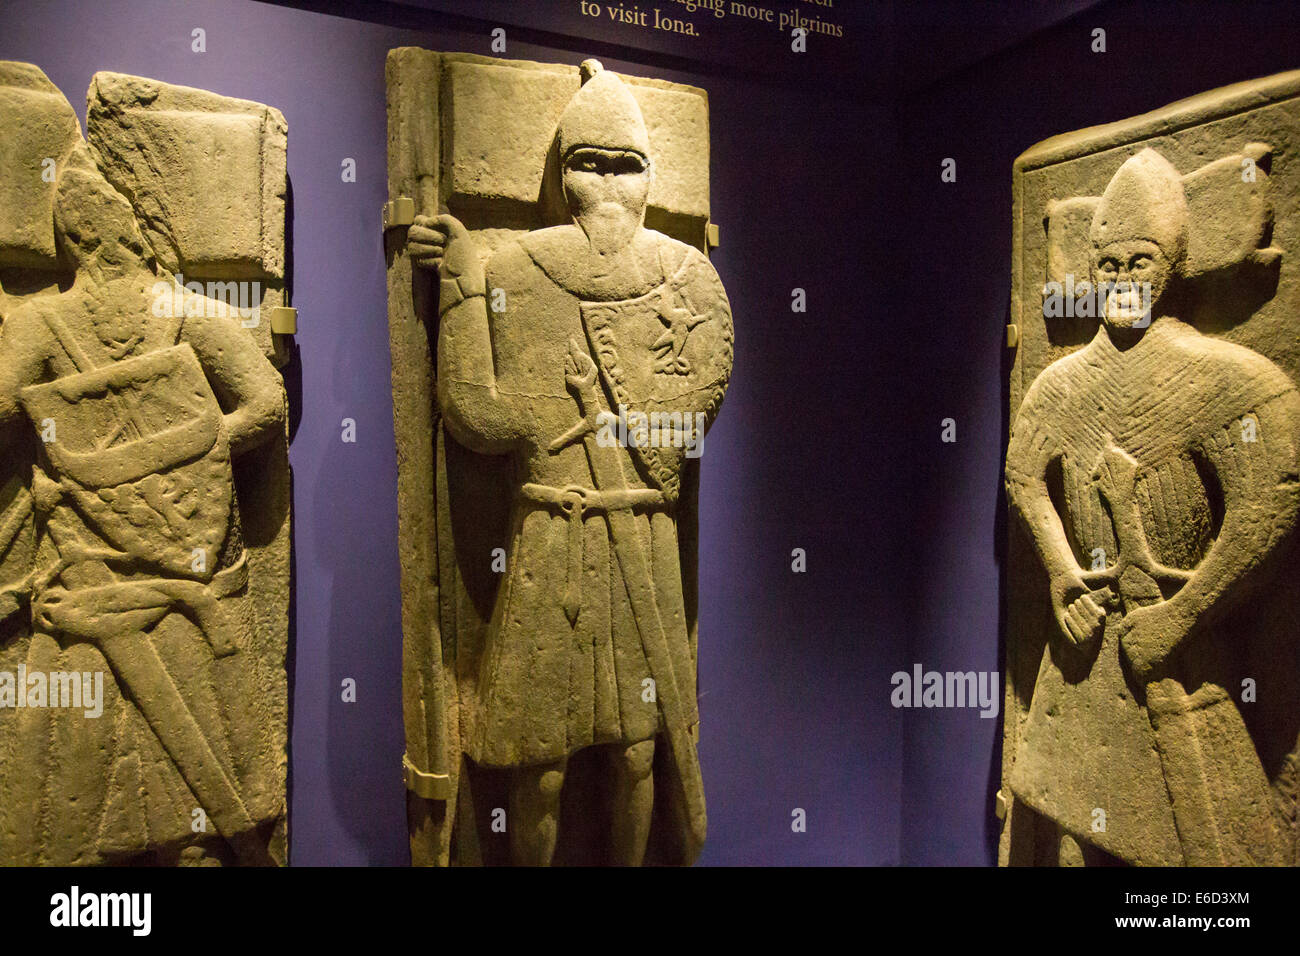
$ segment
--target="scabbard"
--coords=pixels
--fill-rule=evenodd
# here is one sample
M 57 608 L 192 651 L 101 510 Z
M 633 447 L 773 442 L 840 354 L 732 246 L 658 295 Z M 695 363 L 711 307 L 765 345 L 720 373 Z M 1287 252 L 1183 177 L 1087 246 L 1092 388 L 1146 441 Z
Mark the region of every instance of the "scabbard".
M 97 644 L 120 684 L 134 702 L 213 824 L 244 861 L 252 863 L 279 862 L 270 859 L 264 847 L 259 849 L 253 833 L 255 826 L 234 783 L 220 763 L 202 729 L 190 711 L 148 636 L 137 633 L 122 633 L 102 640 Z
M 1190 695 L 1177 680 L 1166 678 L 1146 686 L 1147 710 L 1155 736 L 1180 842 L 1187 866 L 1250 866 L 1287 865 L 1287 853 L 1274 817 L 1271 787 L 1256 754 L 1254 743 L 1232 699 L 1223 688 L 1206 682 Z
M 663 717 L 670 750 L 680 783 L 690 835 L 697 848 L 704 841 L 706 822 L 703 786 L 695 742 L 686 719 L 672 663 L 668 640 L 655 596 L 650 560 L 638 531 L 630 497 L 626 506 L 605 508 L 612 546 L 620 569 L 651 676 L 655 682 L 657 703 Z M 589 432 L 583 440 L 596 488 L 610 501 L 629 491 L 621 450 L 616 446 L 601 446 L 594 433 Z

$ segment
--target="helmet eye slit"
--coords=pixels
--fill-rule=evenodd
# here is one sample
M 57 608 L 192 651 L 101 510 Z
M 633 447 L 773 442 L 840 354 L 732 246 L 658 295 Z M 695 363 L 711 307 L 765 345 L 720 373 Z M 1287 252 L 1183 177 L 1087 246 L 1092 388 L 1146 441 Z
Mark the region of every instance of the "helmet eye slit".
M 636 153 L 627 151 L 613 151 L 594 148 L 582 148 L 573 151 L 565 165 L 570 170 L 601 175 L 640 175 L 647 171 L 648 165 L 645 159 Z

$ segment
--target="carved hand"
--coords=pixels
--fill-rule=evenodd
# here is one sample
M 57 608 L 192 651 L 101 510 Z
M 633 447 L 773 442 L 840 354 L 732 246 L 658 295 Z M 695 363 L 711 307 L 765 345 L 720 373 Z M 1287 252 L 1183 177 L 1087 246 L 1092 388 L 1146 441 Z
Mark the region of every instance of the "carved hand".
M 1180 607 L 1175 599 L 1148 606 L 1137 608 L 1127 613 L 1120 624 L 1120 647 L 1137 680 L 1143 684 L 1158 680 L 1163 676 L 1164 665 L 1173 649 L 1177 647 L 1190 625 L 1179 611 Z
M 589 389 L 594 385 L 597 374 L 595 363 L 585 349 L 575 340 L 571 338 L 565 364 L 565 376 L 567 385 L 585 399 Z
M 33 620 L 37 626 L 49 632 L 69 634 L 92 642 L 100 642 L 121 633 L 143 632 L 151 628 L 169 612 L 170 600 L 148 585 L 141 584 L 133 586 L 120 585 L 120 600 L 110 607 L 104 607 L 102 588 L 85 591 L 72 591 L 57 585 L 51 587 L 42 594 L 33 607 Z
M 1081 647 L 1099 638 L 1107 613 L 1106 606 L 1113 598 L 1113 593 L 1109 585 L 1092 591 L 1078 573 L 1066 572 L 1053 580 L 1051 584 L 1051 596 L 1053 611 L 1062 634 L 1071 645 Z
M 409 228 L 407 236 L 407 251 L 414 264 L 423 268 L 436 268 L 443 279 L 452 279 L 471 274 L 482 267 L 466 228 L 458 219 L 448 213 L 435 217 L 417 215 Z

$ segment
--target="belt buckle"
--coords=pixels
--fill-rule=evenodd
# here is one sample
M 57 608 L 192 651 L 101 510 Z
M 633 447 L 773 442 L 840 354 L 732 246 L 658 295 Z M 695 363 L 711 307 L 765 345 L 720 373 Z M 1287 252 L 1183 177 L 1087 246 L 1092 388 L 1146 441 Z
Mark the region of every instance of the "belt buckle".
M 577 485 L 568 485 L 561 490 L 560 503 L 561 508 L 571 517 L 581 517 L 583 511 L 589 507 L 589 493 L 587 489 Z

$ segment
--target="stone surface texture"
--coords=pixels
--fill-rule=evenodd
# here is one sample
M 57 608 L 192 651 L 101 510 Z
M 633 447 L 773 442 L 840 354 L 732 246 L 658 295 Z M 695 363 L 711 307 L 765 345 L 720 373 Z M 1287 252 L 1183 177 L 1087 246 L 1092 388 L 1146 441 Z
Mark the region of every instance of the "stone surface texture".
M 285 663 L 288 626 L 290 502 L 285 391 L 257 310 L 266 305 L 261 279 L 284 289 L 285 124 L 275 109 L 136 77 L 97 73 L 88 95 L 89 141 L 83 141 L 72 108 L 36 66 L 0 62 L 0 119 L 8 132 L 0 146 L 0 763 L 0 864 L 271 864 L 284 862 L 287 714 Z M 213 290 L 214 277 L 247 284 Z
M 189 283 L 240 280 L 256 284 L 261 312 L 285 304 L 285 220 L 287 181 L 287 126 L 279 111 L 261 104 L 132 76 L 101 72 L 92 79 L 87 102 L 87 135 L 102 161 L 104 175 L 130 201 L 158 265 Z M 268 320 L 246 323 L 256 341 L 277 364 L 283 364 L 282 342 L 273 339 Z
M 405 762 L 413 860 L 418 864 L 689 863 L 706 835 L 703 790 L 696 748 L 696 500 L 704 432 L 718 413 L 732 365 L 732 321 L 726 294 L 705 253 L 708 222 L 708 102 L 703 90 L 614 74 L 590 60 L 578 68 L 406 49 L 391 50 L 387 63 L 390 197 L 414 199 L 415 222 L 387 230 L 403 598 Z
M 1002 864 L 1295 865 L 1300 859 L 1297 801 L 1300 784 L 1300 636 L 1295 528 L 1300 505 L 1300 231 L 1300 72 L 1219 89 L 1130 120 L 1056 137 L 1030 149 L 1015 162 L 1012 321 L 1021 329 L 1010 380 L 1010 433 L 1005 473 L 1010 513 L 1002 795 L 1007 807 L 999 854 Z

